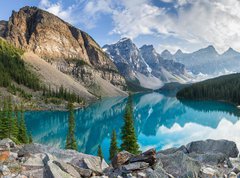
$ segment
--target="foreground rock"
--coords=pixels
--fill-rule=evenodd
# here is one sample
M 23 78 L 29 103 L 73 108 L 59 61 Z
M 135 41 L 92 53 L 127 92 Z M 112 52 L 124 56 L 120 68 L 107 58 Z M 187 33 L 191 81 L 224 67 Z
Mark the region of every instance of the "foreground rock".
M 8 178 L 11 177 L 22 177 L 44 178 L 46 177 L 55 178 L 97 177 L 109 177 L 111 178 L 120 177 L 161 178 L 183 178 L 187 177 L 194 178 L 212 178 L 225 177 L 234 178 L 240 177 L 240 159 L 238 156 L 238 150 L 235 143 L 227 140 L 210 140 L 193 142 L 178 148 L 173 148 L 157 152 L 155 149 L 151 149 L 138 155 L 134 155 L 125 151 L 119 153 L 114 157 L 110 166 L 103 160 L 98 157 L 84 154 L 71 150 L 63 150 L 38 144 L 34 144 L 18 146 L 9 139 L 0 140 L 0 177 Z

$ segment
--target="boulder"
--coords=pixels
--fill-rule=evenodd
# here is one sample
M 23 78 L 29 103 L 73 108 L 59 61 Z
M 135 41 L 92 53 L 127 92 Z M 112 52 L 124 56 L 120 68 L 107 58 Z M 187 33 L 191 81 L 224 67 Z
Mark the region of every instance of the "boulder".
M 44 166 L 43 160 L 45 159 L 46 155 L 47 154 L 40 153 L 38 154 L 32 155 L 27 159 L 25 163 L 23 163 L 23 166 L 28 167 L 34 167 L 43 168 Z
M 139 155 L 134 156 L 129 159 L 130 164 L 131 163 L 138 162 L 144 162 L 149 163 L 150 166 L 154 165 L 156 162 L 156 151 L 155 149 L 151 149 Z
M 53 161 L 53 163 L 57 165 L 61 170 L 69 174 L 74 177 L 81 177 L 81 176 L 77 170 L 72 166 L 69 164 L 65 163 L 61 161 Z
M 3 151 L 1 152 L 0 153 L 0 163 L 3 162 L 7 161 L 8 160 L 10 156 L 10 152 L 8 151 Z
M 91 177 L 93 173 L 93 171 L 91 170 L 78 167 L 79 166 L 72 165 L 79 174 L 83 177 Z
M 207 167 L 203 166 L 200 171 L 200 177 L 203 178 L 216 178 L 220 177 L 218 170 L 214 169 L 210 167 Z
M 174 177 L 166 172 L 163 168 L 160 167 L 156 170 L 154 170 L 150 168 L 146 169 L 146 177 L 149 178 L 174 178 Z
M 115 168 L 117 168 L 122 165 L 128 162 L 134 155 L 126 151 L 121 151 L 123 152 L 119 152 L 112 160 L 112 166 Z
M 168 173 L 169 173 L 175 177 L 191 177 L 193 178 L 198 176 L 201 168 L 201 164 L 197 161 L 191 158 L 185 154 L 181 151 L 178 151 L 173 154 L 166 155 L 160 154 L 157 155 L 157 159 L 158 157 L 161 161 L 163 165 L 163 169 Z
M 228 160 L 227 156 L 225 154 L 221 153 L 212 153 L 198 154 L 194 152 L 189 154 L 188 155 L 188 156 L 198 161 L 203 164 L 213 165 L 224 164 L 226 160 Z
M 148 168 L 149 164 L 145 162 L 133 162 L 135 163 L 130 163 L 126 165 L 124 165 L 122 166 L 123 172 L 130 172 L 138 170 L 142 170 Z
M 235 142 L 231 141 L 225 140 L 214 140 L 208 139 L 210 140 L 202 141 L 197 141 L 189 143 L 186 147 L 189 153 L 190 153 L 194 152 L 199 154 L 212 153 L 221 153 L 227 156 L 227 157 L 231 157 L 233 158 L 237 157 L 239 152 Z
M 10 176 L 11 174 L 11 173 L 7 166 L 5 165 L 0 165 L 0 175 L 6 176 Z
M 178 151 L 182 151 L 182 152 L 187 154 L 188 152 L 187 148 L 185 146 L 181 146 L 178 148 L 171 148 L 164 150 L 159 151 L 158 153 L 166 155 L 171 154 L 172 154 Z
M 5 149 L 9 150 L 9 149 L 17 147 L 16 146 L 16 145 L 11 139 L 7 138 L 4 138 L 6 139 L 0 140 L 0 151 L 3 150 L 7 150 Z

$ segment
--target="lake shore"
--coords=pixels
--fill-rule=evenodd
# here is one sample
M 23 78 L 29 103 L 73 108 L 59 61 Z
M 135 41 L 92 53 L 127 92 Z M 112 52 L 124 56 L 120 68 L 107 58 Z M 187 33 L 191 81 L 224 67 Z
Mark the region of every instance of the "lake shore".
M 0 175 L 7 177 L 15 176 L 23 178 L 31 176 L 34 177 L 52 177 L 56 178 L 63 177 L 110 177 L 140 177 L 144 178 L 151 177 L 172 178 L 177 177 L 197 177 L 201 178 L 210 177 L 235 177 L 240 176 L 240 161 L 238 148 L 234 142 L 225 140 L 217 140 L 195 141 L 177 148 L 172 148 L 156 152 L 156 149 L 151 149 L 139 155 L 133 155 L 125 151 L 119 153 L 112 159 L 112 164 L 108 165 L 105 161 L 96 156 L 89 155 L 71 150 L 62 150 L 57 148 L 39 144 L 17 145 L 9 139 L 0 140 Z

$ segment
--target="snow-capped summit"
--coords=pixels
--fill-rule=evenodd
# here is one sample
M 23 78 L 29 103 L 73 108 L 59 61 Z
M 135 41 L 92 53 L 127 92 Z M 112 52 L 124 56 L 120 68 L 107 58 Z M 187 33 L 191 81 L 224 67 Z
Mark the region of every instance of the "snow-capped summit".
M 116 43 L 111 45 L 106 45 L 103 47 L 108 54 L 113 60 L 121 74 L 130 82 L 139 83 L 142 87 L 154 89 L 158 88 L 162 86 L 164 82 L 170 82 L 175 81 L 182 82 L 186 81 L 187 77 L 185 77 L 185 69 L 184 65 L 179 63 L 172 60 L 164 60 L 156 51 L 152 45 L 143 45 L 139 50 L 132 40 L 127 38 L 123 38 Z

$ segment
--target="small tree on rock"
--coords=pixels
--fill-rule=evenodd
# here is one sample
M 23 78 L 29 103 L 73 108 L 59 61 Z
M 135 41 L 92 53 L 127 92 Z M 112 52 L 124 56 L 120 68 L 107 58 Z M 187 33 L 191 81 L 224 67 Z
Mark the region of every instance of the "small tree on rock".
M 110 158 L 108 159 L 112 160 L 114 156 L 118 153 L 119 149 L 117 145 L 117 139 L 116 132 L 117 131 L 113 130 L 111 138 L 110 151 Z

